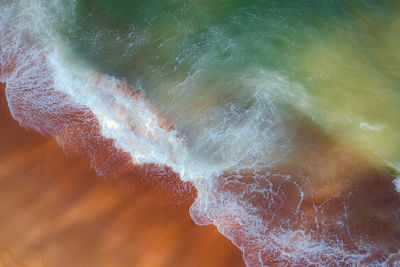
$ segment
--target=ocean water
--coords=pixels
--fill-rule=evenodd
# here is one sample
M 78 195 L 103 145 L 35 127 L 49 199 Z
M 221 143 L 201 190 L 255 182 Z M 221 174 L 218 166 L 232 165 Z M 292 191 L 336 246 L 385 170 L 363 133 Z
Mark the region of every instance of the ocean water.
M 149 166 L 164 180 L 173 175 L 196 188 L 198 194 L 189 212 L 198 225 L 213 224 L 243 252 L 244 261 L 248 266 L 293 265 L 398 265 L 400 261 L 399 193 L 395 190 L 400 166 L 400 71 L 400 1 L 264 1 L 175 1 L 3 0 L 0 5 L 0 81 L 7 84 L 6 93 L 11 114 L 21 125 L 57 139 L 66 150 L 90 155 L 93 166 L 99 174 L 114 172 L 123 167 L 121 155 L 129 155 L 130 164 Z M 103 153 L 110 146 L 114 147 L 110 153 Z

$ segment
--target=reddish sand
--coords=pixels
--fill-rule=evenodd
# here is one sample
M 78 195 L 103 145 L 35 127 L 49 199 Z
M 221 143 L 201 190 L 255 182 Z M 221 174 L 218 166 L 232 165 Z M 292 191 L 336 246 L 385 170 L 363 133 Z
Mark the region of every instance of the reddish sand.
M 89 160 L 84 157 L 78 157 L 65 154 L 54 140 L 42 137 L 36 133 L 23 129 L 10 116 L 2 85 L 0 99 L 0 201 L 0 266 L 85 266 L 243 266 L 242 254 L 230 241 L 225 238 L 212 226 L 199 227 L 193 223 L 188 212 L 189 201 L 171 207 L 174 193 L 165 186 L 158 186 L 155 192 L 151 185 L 140 180 L 129 177 L 121 177 L 117 179 L 98 177 L 89 167 Z M 188 200 L 193 198 L 188 194 Z
M 194 190 L 187 187 L 169 170 L 166 180 L 152 174 L 148 168 L 124 167 L 129 159 L 122 153 L 114 151 L 119 157 L 110 163 L 110 157 L 98 157 L 100 164 L 106 162 L 114 165 L 113 170 L 121 170 L 116 178 L 96 176 L 90 165 L 88 158 L 66 155 L 55 141 L 23 129 L 11 118 L 4 95 L 4 88 L 1 88 L 0 103 L 0 233 L 0 266 L 190 266 L 244 266 L 241 252 L 212 226 L 200 227 L 194 224 L 189 215 L 188 209 L 194 197 Z M 398 223 L 400 196 L 394 189 L 392 182 L 394 175 L 378 166 L 372 161 L 348 145 L 334 140 L 312 124 L 299 119 L 300 125 L 297 143 L 302 145 L 290 160 L 269 171 L 276 173 L 292 174 L 299 186 L 307 176 L 308 182 L 303 186 L 304 198 L 300 210 L 306 215 L 293 221 L 292 228 L 308 231 L 319 229 L 316 219 L 328 222 L 330 226 L 323 229 L 343 241 L 350 250 L 358 247 L 352 240 L 364 236 L 383 249 L 368 260 L 387 258 L 388 253 L 397 252 L 400 247 L 400 227 Z M 283 201 L 282 208 L 270 213 L 264 213 L 267 199 L 252 198 L 255 206 L 261 207 L 261 217 L 275 216 L 270 226 L 279 225 L 280 219 L 290 217 L 297 208 L 300 195 L 292 183 L 283 184 L 282 177 L 265 175 L 273 184 L 280 187 Z M 222 183 L 220 190 L 241 194 L 245 183 L 254 182 L 252 172 L 242 174 L 242 178 L 234 177 L 228 184 Z M 276 264 L 274 255 L 262 255 L 265 263 Z M 83 130 L 80 126 L 65 133 L 66 139 Z M 100 153 L 110 154 L 112 142 L 104 140 L 108 143 Z M 339 219 L 347 226 L 347 232 L 336 226 Z

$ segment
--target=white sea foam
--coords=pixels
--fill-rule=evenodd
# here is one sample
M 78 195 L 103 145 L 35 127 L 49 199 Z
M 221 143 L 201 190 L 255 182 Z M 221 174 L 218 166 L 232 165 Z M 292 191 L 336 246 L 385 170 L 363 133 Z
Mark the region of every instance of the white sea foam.
M 364 122 L 360 122 L 360 127 L 362 130 L 379 131 L 383 129 L 384 128 L 383 125 L 372 125 L 368 123 Z
M 1 81 L 7 83 L 7 98 L 12 115 L 21 125 L 55 137 L 61 142 L 67 142 L 58 137 L 70 128 L 83 123 L 90 125 L 93 114 L 100 125 L 101 135 L 115 141 L 115 146 L 130 154 L 134 163 L 154 163 L 171 167 L 182 179 L 192 181 L 199 193 L 189 212 L 197 224 L 213 224 L 243 251 L 245 261 L 248 266 L 264 266 L 273 262 L 277 265 L 325 265 L 357 265 L 371 256 L 373 249 L 369 243 L 360 243 L 359 250 L 347 250 L 343 242 L 324 233 L 325 221 L 315 219 L 318 227 L 308 233 L 292 225 L 301 225 L 307 216 L 301 209 L 304 199 L 304 186 L 307 182 L 306 178 L 300 180 L 286 174 L 266 172 L 261 172 L 261 168 L 270 167 L 290 150 L 292 134 L 288 134 L 276 104 L 277 90 L 287 98 L 297 98 L 290 89 L 294 85 L 276 74 L 263 71 L 242 81 L 255 89 L 247 106 L 232 103 L 210 108 L 202 118 L 202 127 L 190 143 L 179 129 L 169 130 L 162 126 L 161 118 L 147 100 L 126 95 L 126 88 L 120 89 L 122 82 L 114 77 L 97 73 L 68 56 L 68 48 L 51 32 L 51 25 L 58 15 L 49 16 L 45 8 L 46 1 L 18 1 L 11 3 L 0 4 L 0 61 Z M 392 264 L 400 261 L 398 252 L 380 262 L 369 261 L 370 264 Z M 244 172 L 250 172 L 251 180 L 244 180 Z M 346 231 L 345 225 L 339 223 L 338 230 Z M 321 208 L 314 206 L 316 214 L 323 212 Z M 88 137 L 82 132 L 82 138 L 97 138 L 92 136 Z
M 400 177 L 398 176 L 397 178 L 393 180 L 393 184 L 394 184 L 397 191 L 400 192 Z

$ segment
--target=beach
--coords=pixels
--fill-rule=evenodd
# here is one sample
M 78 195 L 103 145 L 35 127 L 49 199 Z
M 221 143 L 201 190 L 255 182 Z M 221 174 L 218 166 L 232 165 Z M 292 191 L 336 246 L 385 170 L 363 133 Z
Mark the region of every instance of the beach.
M 97 176 L 90 166 L 89 158 L 70 154 L 66 155 L 54 139 L 41 136 L 35 132 L 22 128 L 10 116 L 5 97 L 4 84 L 1 90 L 0 123 L 1 133 L 0 156 L 0 263 L 3 267 L 15 266 L 167 266 L 244 266 L 241 251 L 217 231 L 215 226 L 197 226 L 189 216 L 188 207 L 190 203 L 171 201 L 171 190 L 166 187 L 151 188 L 143 182 L 131 180 L 127 177 L 114 178 Z
M 0 3 L 0 83 L 8 83 L 1 88 L 0 141 L 0 258 L 4 266 L 241 266 L 391 266 L 400 264 L 400 116 L 400 76 L 395 70 L 399 65 L 400 6 L 398 1 L 327 1 L 316 4 L 311 1 L 173 1 L 16 0 Z

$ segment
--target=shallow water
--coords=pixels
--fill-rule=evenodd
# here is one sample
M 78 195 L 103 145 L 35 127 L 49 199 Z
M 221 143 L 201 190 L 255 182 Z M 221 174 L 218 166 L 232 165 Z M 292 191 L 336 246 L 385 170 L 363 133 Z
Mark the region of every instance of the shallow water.
M 159 180 L 177 177 L 192 184 L 197 189 L 197 197 L 189 211 L 197 224 L 213 224 L 243 251 L 245 263 L 250 266 L 282 264 L 393 264 L 398 261 L 398 194 L 393 183 L 399 170 L 400 117 L 396 115 L 400 108 L 399 74 L 399 5 L 397 1 L 327 1 L 317 4 L 307 1 L 168 1 L 20 1 L 1 4 L 1 81 L 7 83 L 7 98 L 12 115 L 23 126 L 54 137 L 66 150 L 89 154 L 98 174 L 112 173 L 131 164 L 143 166 L 158 174 Z M 108 147 L 112 147 L 110 154 L 98 153 Z
M 254 100 L 255 91 L 267 94 L 266 99 L 294 107 L 295 111 L 304 113 L 330 133 L 351 142 L 396 169 L 399 159 L 399 120 L 397 114 L 399 105 L 398 74 L 400 63 L 397 55 L 399 44 L 399 4 L 395 1 L 328 1 L 316 5 L 308 1 L 268 1 L 249 3 L 242 1 L 175 1 L 170 3 L 118 1 L 78 1 L 71 15 L 74 19 L 71 24 L 63 22 L 58 26 L 62 36 L 77 56 L 100 71 L 113 74 L 128 80 L 145 91 L 148 97 L 157 104 L 163 115 L 185 132 L 188 140 L 197 139 L 197 134 L 192 133 L 197 126 L 203 128 L 202 119 L 211 117 L 220 124 L 222 119 L 216 114 L 209 114 L 211 107 L 218 106 L 216 113 L 231 103 L 246 109 Z

